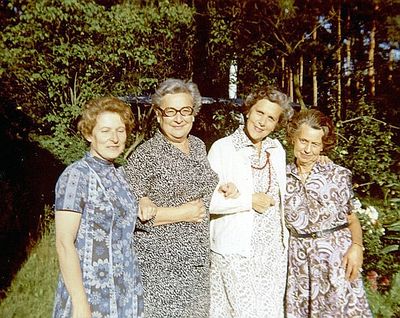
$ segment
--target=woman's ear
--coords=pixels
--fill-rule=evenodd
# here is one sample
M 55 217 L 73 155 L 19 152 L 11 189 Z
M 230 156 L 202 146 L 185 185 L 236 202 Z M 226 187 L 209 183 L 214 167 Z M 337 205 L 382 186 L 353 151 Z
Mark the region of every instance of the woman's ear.
M 84 137 L 90 144 L 92 141 L 92 136 L 90 135 L 84 135 Z

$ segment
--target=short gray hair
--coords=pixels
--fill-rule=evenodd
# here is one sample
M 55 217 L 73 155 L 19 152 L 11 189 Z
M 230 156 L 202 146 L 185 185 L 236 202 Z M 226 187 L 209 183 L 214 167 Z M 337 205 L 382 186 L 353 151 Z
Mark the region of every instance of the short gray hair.
M 192 82 L 188 81 L 184 81 L 180 79 L 169 78 L 164 81 L 160 83 L 154 94 L 152 96 L 152 102 L 153 106 L 161 107 L 161 100 L 165 95 L 169 94 L 186 93 L 192 96 L 193 101 L 194 115 L 197 115 L 200 110 L 202 102 L 201 101 L 201 96 L 198 88 L 196 84 Z

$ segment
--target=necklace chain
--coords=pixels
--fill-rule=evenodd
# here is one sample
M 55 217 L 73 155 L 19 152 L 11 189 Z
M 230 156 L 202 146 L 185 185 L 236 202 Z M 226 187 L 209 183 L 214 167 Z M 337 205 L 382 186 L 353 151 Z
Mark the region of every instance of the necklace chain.
M 256 170 L 263 170 L 268 164 L 268 176 L 269 174 L 268 181 L 268 186 L 266 192 L 267 193 L 270 191 L 272 179 L 271 174 L 270 154 L 268 151 L 264 151 L 266 152 L 266 160 L 264 164 L 265 165 L 259 166 L 255 166 L 251 165 L 251 169 L 252 168 Z

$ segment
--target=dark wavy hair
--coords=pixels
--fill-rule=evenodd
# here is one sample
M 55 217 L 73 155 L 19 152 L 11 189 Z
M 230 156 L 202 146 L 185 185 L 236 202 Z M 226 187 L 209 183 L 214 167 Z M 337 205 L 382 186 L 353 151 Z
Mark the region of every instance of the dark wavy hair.
M 291 120 L 288 124 L 286 133 L 289 141 L 293 143 L 296 135 L 301 126 L 305 124 L 315 129 L 322 129 L 324 133 L 322 139 L 323 147 L 323 151 L 327 152 L 331 150 L 335 147 L 337 141 L 337 137 L 332 120 L 322 112 L 318 110 L 312 109 L 303 110 L 294 114 L 293 118 Z
M 195 83 L 188 81 L 180 80 L 182 79 L 169 78 L 159 84 L 159 85 L 152 97 L 152 102 L 154 106 L 160 107 L 161 103 L 161 99 L 168 94 L 186 93 L 192 96 L 193 101 L 194 115 L 196 115 L 200 110 L 202 104 L 201 97 L 198 87 Z
M 279 105 L 282 109 L 282 113 L 279 119 L 277 127 L 278 128 L 284 127 L 293 114 L 293 109 L 286 94 L 282 93 L 273 86 L 268 85 L 263 87 L 262 87 L 255 92 L 248 95 L 242 107 L 242 112 L 245 116 L 255 104 L 259 101 L 265 99 L 271 102 Z
M 101 97 L 89 101 L 84 105 L 82 114 L 81 118 L 78 123 L 78 129 L 82 134 L 84 136 L 90 136 L 96 124 L 98 115 L 104 112 L 110 112 L 119 114 L 122 120 L 125 125 L 127 135 L 129 135 L 134 127 L 134 117 L 130 106 L 125 103 L 119 99 L 115 97 Z

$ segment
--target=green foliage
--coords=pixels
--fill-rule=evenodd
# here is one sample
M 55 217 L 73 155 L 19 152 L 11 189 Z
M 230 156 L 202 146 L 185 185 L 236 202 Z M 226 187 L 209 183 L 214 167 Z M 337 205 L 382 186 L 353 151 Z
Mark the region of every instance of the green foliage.
M 400 148 L 392 139 L 393 133 L 387 124 L 374 118 L 376 112 L 374 106 L 368 104 L 361 100 L 358 105 L 357 109 L 353 112 L 349 112 L 348 119 L 337 123 L 337 130 L 339 134 L 339 144 L 334 155 L 334 161 L 347 167 L 353 172 L 353 180 L 357 191 L 364 193 L 376 195 L 383 197 L 387 200 L 391 198 L 400 198 L 400 182 L 398 174 L 393 171 L 395 163 L 395 156 L 400 154 Z
M 56 254 L 54 235 L 54 217 L 49 209 L 47 209 L 46 216 L 42 222 L 43 228 L 42 237 L 35 247 L 30 252 L 29 257 L 16 276 L 7 292 L 6 297 L 0 304 L 0 317 L 26 317 L 35 318 L 50 317 L 52 311 L 58 272 L 58 264 Z
M 211 146 L 213 142 L 232 133 L 238 126 L 241 121 L 242 121 L 239 106 L 229 103 L 217 102 L 212 104 L 203 105 L 199 113 L 196 118 L 192 131 L 192 133 L 202 139 L 206 143 L 207 149 Z
M 65 163 L 69 163 L 81 155 L 81 151 L 85 148 L 73 128 L 83 103 L 93 97 L 110 94 L 120 96 L 141 94 L 152 90 L 159 79 L 176 76 L 190 78 L 192 61 L 192 48 L 194 44 L 193 10 L 184 4 L 171 5 L 168 1 L 159 1 L 158 6 L 148 5 L 143 6 L 129 2 L 112 6 L 108 9 L 91 1 L 38 0 L 29 2 L 21 8 L 21 14 L 14 17 L 11 24 L 5 27 L 0 36 L 0 76 L 6 98 L 15 102 L 20 110 L 35 121 L 36 127 L 33 138 L 52 152 Z
M 388 291 L 380 293 L 372 289 L 368 283 L 367 286 L 367 294 L 370 306 L 375 318 L 383 318 L 400 317 L 400 272 L 398 271 L 393 277 Z

